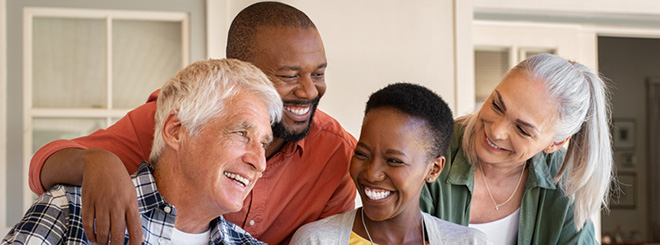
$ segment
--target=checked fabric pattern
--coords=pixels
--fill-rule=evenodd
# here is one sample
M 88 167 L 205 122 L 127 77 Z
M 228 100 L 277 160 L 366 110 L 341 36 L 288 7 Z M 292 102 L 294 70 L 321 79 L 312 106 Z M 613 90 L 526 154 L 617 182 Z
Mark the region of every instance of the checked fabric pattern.
M 85 235 L 83 230 L 81 212 L 81 187 L 66 185 L 56 185 L 38 198 L 19 223 L 10 230 L 6 237 L 2 240 L 2 244 L 90 244 Z M 175 207 L 167 203 L 157 190 L 155 181 L 153 177 L 153 171 L 146 162 L 142 162 L 135 174 L 131 176 L 137 192 L 138 206 L 142 221 L 143 233 L 145 240 L 144 244 L 171 244 L 171 239 L 176 213 Z M 251 236 L 241 228 L 219 216 L 211 222 L 210 227 L 211 231 L 209 244 L 264 244 Z M 128 233 L 124 242 L 128 243 Z

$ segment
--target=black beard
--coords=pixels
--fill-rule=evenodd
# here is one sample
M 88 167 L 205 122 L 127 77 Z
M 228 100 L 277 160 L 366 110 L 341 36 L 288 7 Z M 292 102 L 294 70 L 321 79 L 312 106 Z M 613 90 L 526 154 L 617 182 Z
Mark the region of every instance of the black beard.
M 319 103 L 319 97 L 313 99 L 311 109 L 310 107 L 311 112 L 310 116 L 308 120 L 306 128 L 301 132 L 297 133 L 293 133 L 287 130 L 282 121 L 277 122 L 271 126 L 274 137 L 280 138 L 287 142 L 295 142 L 300 140 L 306 137 L 309 133 L 315 112 Z M 291 103 L 292 102 L 284 102 L 290 104 L 295 104 L 295 102 Z

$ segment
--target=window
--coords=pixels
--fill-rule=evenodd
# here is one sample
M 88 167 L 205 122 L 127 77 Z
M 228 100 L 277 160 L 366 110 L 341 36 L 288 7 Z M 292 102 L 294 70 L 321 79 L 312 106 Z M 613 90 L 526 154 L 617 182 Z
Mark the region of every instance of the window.
M 166 80 L 174 76 L 176 72 L 189 63 L 188 26 L 188 14 L 176 12 L 92 10 L 88 9 L 26 8 L 24 18 L 24 152 L 25 171 L 34 152 L 47 143 L 57 139 L 69 139 L 89 134 L 98 129 L 108 127 L 130 110 L 144 103 L 150 93 L 161 87 Z M 29 187 L 25 186 L 23 205 L 28 208 L 32 201 Z
M 590 43 L 582 36 L 583 30 L 576 26 L 570 25 L 493 21 L 479 20 L 474 22 L 474 34 L 473 38 L 474 44 L 475 72 L 475 109 L 481 105 L 501 80 L 509 69 L 528 57 L 541 53 L 553 53 L 569 59 L 576 59 L 582 56 L 579 45 L 586 43 L 583 47 L 586 51 Z M 586 58 L 584 60 L 592 60 Z

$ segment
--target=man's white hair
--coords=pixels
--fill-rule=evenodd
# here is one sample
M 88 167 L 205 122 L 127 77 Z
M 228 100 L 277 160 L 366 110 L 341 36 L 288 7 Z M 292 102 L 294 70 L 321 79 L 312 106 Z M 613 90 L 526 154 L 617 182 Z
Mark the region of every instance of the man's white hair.
M 233 59 L 210 59 L 196 62 L 183 69 L 165 83 L 161 89 L 157 102 L 157 110 L 155 116 L 155 126 L 154 139 L 150 157 L 150 163 L 155 164 L 162 153 L 165 143 L 162 137 L 162 129 L 164 121 L 171 112 L 175 112 L 177 117 L 181 123 L 189 132 L 191 137 L 196 135 L 209 120 L 225 115 L 231 108 L 227 106 L 231 99 L 239 93 L 250 93 L 256 95 L 268 108 L 271 124 L 280 120 L 283 108 L 282 100 L 270 81 L 261 70 L 249 63 Z

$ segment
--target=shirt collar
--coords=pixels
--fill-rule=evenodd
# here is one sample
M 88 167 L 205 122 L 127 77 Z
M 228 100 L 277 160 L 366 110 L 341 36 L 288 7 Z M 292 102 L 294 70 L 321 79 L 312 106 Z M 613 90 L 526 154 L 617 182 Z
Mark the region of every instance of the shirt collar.
M 142 162 L 139 166 L 137 172 L 131 176 L 133 182 L 136 188 L 138 200 L 138 207 L 141 214 L 147 213 L 153 209 L 167 204 L 165 200 L 158 191 L 155 180 L 153 176 L 153 170 L 148 162 Z
M 456 155 L 452 160 L 452 164 L 448 167 L 450 167 L 447 179 L 447 183 L 455 185 L 466 185 L 471 192 L 474 186 L 474 164 L 469 164 L 462 150 L 459 150 Z
M 280 151 L 285 157 L 289 157 L 295 153 L 297 153 L 299 157 L 303 156 L 305 149 L 305 143 L 307 138 L 312 137 L 316 134 L 320 127 L 319 124 L 319 120 L 320 115 L 318 114 L 321 112 L 318 108 L 312 120 L 310 127 L 309 132 L 306 137 L 298 141 L 292 142 L 286 142 Z
M 165 201 L 158 191 L 155 180 L 153 176 L 153 170 L 148 162 L 142 162 L 139 166 L 137 171 L 131 177 L 137 192 L 139 213 L 144 214 L 153 211 L 156 209 L 162 210 L 166 207 L 171 208 L 170 215 L 176 216 L 176 209 Z M 234 224 L 219 216 L 210 223 L 210 240 L 212 244 L 262 244 L 242 229 Z M 173 223 L 169 225 L 175 225 Z
M 528 166 L 530 169 L 527 182 L 527 188 L 539 187 L 549 189 L 556 189 L 556 186 L 553 181 L 554 175 L 551 170 L 552 161 L 549 160 L 551 159 L 550 154 L 542 152 L 536 155 L 529 160 L 528 161 Z
M 305 140 L 306 137 L 296 142 L 286 142 L 285 144 L 280 151 L 283 155 L 283 156 L 288 157 L 296 153 L 301 157 L 302 157 L 304 150 Z

